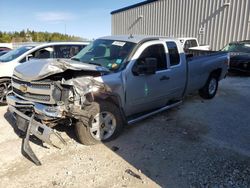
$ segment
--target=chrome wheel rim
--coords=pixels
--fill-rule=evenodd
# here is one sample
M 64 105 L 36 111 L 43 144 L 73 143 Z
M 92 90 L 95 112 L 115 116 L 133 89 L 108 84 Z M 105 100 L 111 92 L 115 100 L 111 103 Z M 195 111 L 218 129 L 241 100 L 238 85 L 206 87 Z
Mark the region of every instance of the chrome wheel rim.
M 4 83 L 0 83 L 0 102 L 5 102 L 6 100 L 6 96 L 9 91 L 10 91 L 11 87 L 11 86 L 10 82 L 2 82 Z
M 93 138 L 94 138 L 97 140 L 105 140 L 111 137 L 113 134 L 116 128 L 116 121 L 115 117 L 112 113 L 108 112 L 103 112 L 99 113 L 93 118 L 91 123 L 90 132 Z
M 216 90 L 217 84 L 217 80 L 214 78 L 212 78 L 209 84 L 209 94 L 212 94 L 210 95 L 214 94 L 214 93 Z

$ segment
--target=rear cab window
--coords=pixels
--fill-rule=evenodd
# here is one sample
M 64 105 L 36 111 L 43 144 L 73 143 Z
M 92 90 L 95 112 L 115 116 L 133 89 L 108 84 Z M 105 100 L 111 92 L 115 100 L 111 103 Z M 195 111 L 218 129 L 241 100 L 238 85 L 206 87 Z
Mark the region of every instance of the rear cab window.
M 179 64 L 180 64 L 180 57 L 177 45 L 175 42 L 166 42 L 166 43 L 168 50 L 170 62 L 170 66 L 175 66 Z
M 184 45 L 184 49 L 188 49 L 193 47 L 197 47 L 198 45 L 197 41 L 194 39 L 190 39 L 192 40 L 186 40 L 185 44 Z

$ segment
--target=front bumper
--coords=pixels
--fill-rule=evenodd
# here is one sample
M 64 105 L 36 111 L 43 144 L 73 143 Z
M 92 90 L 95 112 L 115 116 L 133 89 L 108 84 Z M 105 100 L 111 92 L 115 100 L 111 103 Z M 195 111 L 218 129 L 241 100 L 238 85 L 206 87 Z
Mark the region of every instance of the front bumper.
M 60 134 L 53 129 L 37 121 L 36 121 L 35 117 L 38 116 L 42 116 L 45 120 L 49 120 L 63 117 L 63 108 L 58 107 L 58 106 L 53 108 L 49 106 L 41 104 L 23 100 L 17 97 L 12 95 L 8 95 L 7 98 L 8 108 L 9 110 L 15 118 L 19 117 L 26 122 L 24 126 L 18 126 L 18 121 L 16 122 L 18 128 L 22 127 L 21 129 L 22 131 L 26 131 L 26 135 L 23 142 L 22 146 L 22 150 L 29 156 L 36 165 L 41 165 L 41 163 L 36 156 L 32 150 L 29 144 L 29 140 L 31 134 L 35 136 L 44 142 L 53 146 L 59 148 L 63 145 L 66 145 L 66 143 L 62 137 L 61 138 Z M 30 112 L 31 116 L 29 116 L 22 111 L 22 109 L 27 109 L 25 110 Z
M 44 116 L 44 119 L 58 118 L 62 118 L 64 115 L 63 116 L 64 110 L 65 112 L 64 106 L 53 106 L 45 105 L 43 104 L 30 101 L 27 101 L 19 98 L 15 96 L 10 94 L 11 95 L 8 95 L 6 99 L 8 104 L 10 108 L 11 109 L 9 110 L 14 109 L 10 107 L 19 108 L 31 108 L 37 114 Z

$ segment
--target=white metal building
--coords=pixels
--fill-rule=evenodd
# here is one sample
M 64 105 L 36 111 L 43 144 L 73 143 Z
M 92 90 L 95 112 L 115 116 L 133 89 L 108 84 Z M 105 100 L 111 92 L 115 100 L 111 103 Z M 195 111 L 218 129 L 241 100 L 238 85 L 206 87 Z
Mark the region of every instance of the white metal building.
M 221 49 L 224 45 L 231 41 L 250 39 L 250 0 L 149 0 L 111 12 L 112 18 L 112 35 L 125 34 L 134 34 L 157 35 L 161 35 L 175 37 L 197 37 L 201 44 L 207 44 L 211 45 L 212 49 L 215 50 Z

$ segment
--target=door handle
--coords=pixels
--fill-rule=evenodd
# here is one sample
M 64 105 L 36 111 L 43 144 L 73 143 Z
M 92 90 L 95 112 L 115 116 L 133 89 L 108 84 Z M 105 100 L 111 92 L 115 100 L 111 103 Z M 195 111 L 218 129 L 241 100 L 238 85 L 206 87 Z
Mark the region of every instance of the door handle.
M 162 76 L 160 79 L 160 81 L 167 80 L 169 80 L 171 78 L 167 76 Z

